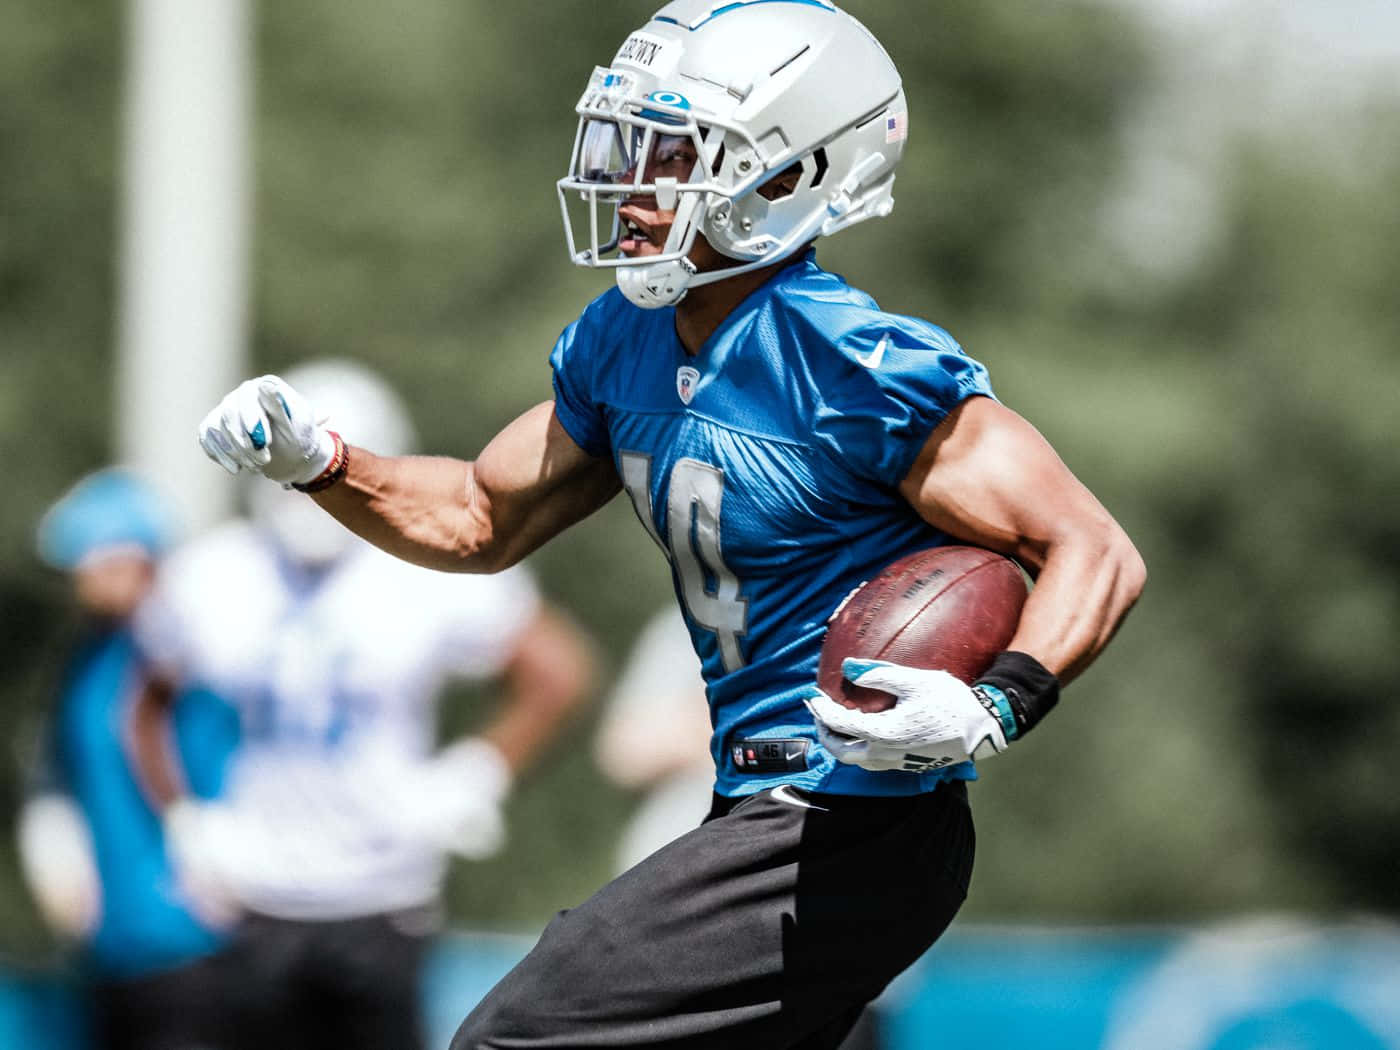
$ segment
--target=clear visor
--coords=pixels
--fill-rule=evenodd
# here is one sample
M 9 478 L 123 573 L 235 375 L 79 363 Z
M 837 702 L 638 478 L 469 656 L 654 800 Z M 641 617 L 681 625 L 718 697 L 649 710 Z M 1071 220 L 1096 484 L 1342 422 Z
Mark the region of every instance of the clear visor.
M 613 184 L 621 182 L 634 172 L 644 136 L 643 129 L 631 128 L 629 134 L 625 135 L 620 125 L 614 121 L 588 120 L 584 123 L 573 176 L 583 181 L 604 184 Z
M 645 125 L 623 124 L 613 120 L 585 119 L 582 123 L 572 173 L 572 180 L 603 186 L 624 186 L 630 189 L 653 189 L 658 179 L 671 179 L 682 185 L 690 183 L 703 147 L 703 138 L 699 133 L 677 128 L 674 132 L 662 131 Z

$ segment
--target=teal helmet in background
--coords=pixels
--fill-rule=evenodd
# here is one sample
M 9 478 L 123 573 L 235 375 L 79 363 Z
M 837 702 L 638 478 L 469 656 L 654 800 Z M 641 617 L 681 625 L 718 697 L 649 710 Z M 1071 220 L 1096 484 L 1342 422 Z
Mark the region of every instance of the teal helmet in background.
M 37 528 L 37 549 L 44 563 L 68 572 L 101 553 L 120 551 L 141 552 L 155 561 L 174 543 L 176 531 L 171 509 L 153 485 L 126 468 L 107 468 L 86 476 L 70 488 L 43 516 Z

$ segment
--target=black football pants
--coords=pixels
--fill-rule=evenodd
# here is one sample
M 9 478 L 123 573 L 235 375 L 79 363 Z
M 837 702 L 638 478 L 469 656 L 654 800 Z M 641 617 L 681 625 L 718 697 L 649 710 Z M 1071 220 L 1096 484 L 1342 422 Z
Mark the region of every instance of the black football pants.
M 787 787 L 738 800 L 718 799 L 707 821 L 613 881 L 580 906 L 556 915 L 534 948 L 465 1019 L 451 1045 L 453 1050 L 520 1050 L 659 1047 L 678 1050 L 834 1050 L 870 1000 L 929 947 L 948 926 L 966 896 L 975 842 L 964 784 L 954 783 L 917 797 L 876 799 L 801 793 Z

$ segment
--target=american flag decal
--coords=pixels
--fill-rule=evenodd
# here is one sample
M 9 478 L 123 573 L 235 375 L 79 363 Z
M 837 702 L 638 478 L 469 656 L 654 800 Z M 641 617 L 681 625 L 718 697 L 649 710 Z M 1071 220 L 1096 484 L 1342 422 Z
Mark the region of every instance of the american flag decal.
M 900 142 L 907 138 L 908 132 L 908 125 L 907 112 L 897 112 L 889 115 L 886 119 L 886 143 L 893 143 Z

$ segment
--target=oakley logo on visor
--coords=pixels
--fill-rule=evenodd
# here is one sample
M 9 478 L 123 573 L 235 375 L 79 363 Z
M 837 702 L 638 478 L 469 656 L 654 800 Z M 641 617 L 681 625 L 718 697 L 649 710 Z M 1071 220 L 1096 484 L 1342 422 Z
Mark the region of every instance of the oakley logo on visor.
M 658 105 L 686 111 L 690 111 L 691 105 L 686 97 L 674 91 L 659 91 L 646 95 L 644 101 Z M 653 109 L 648 108 L 640 110 L 640 116 L 647 119 L 673 124 L 680 124 L 684 122 L 684 118 L 677 117 L 673 114 Z
M 670 91 L 657 91 L 646 96 L 646 100 L 662 105 L 674 107 L 687 110 L 691 108 L 688 99 L 676 92 Z

